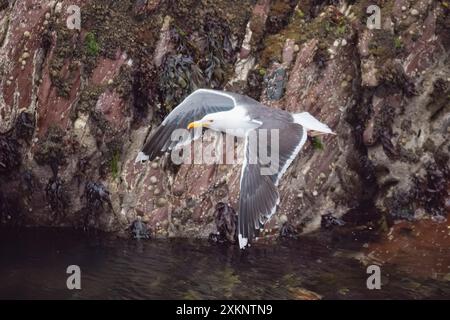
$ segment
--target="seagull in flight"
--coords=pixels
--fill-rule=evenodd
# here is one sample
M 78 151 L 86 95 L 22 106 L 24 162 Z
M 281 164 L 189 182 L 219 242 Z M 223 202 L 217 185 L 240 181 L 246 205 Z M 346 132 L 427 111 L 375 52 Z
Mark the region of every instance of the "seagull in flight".
M 151 135 L 136 158 L 136 162 L 152 160 L 176 148 L 200 137 L 202 130 L 191 130 L 190 135 L 180 140 L 173 141 L 171 137 L 173 130 L 180 129 L 206 128 L 236 136 L 244 139 L 245 143 L 244 159 L 241 172 L 238 224 L 238 235 L 239 245 L 241 249 L 245 248 L 252 240 L 257 232 L 271 217 L 275 212 L 280 200 L 277 188 L 281 178 L 289 166 L 296 157 L 306 141 L 308 131 L 313 131 L 317 134 L 334 134 L 330 128 L 306 112 L 292 114 L 283 110 L 268 107 L 249 97 L 234 93 L 208 89 L 198 89 L 192 93 L 171 112 Z M 274 129 L 278 130 L 279 139 L 277 148 L 279 155 L 278 170 L 272 174 L 261 174 L 261 164 L 258 160 L 254 148 L 250 147 L 250 136 L 261 130 L 268 132 Z M 267 139 L 267 149 L 272 150 L 271 139 Z M 253 157 L 257 161 L 249 161 Z

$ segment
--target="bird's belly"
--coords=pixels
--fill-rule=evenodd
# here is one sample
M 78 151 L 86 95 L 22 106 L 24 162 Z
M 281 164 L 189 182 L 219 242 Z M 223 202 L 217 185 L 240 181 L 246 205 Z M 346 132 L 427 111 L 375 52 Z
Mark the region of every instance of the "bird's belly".
M 219 128 L 219 130 L 227 134 L 241 138 L 245 138 L 248 132 L 257 128 L 260 126 L 260 123 L 248 121 L 228 121 L 226 124 Z
M 223 131 L 227 134 L 241 138 L 244 138 L 249 130 L 250 129 L 236 128 L 229 128 Z

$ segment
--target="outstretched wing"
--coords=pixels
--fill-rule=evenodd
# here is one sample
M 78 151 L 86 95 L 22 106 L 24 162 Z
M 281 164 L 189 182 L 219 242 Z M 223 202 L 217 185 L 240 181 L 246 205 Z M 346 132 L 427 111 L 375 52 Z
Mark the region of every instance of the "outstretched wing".
M 236 104 L 235 97 L 224 92 L 206 89 L 198 89 L 190 95 L 169 114 L 158 128 L 153 132 L 144 146 L 142 152 L 151 160 L 167 151 L 172 149 L 181 144 L 185 144 L 199 137 L 202 131 L 197 130 L 192 130 L 189 135 L 177 141 L 172 141 L 171 136 L 173 131 L 180 128 L 186 129 L 189 123 L 203 118 L 206 114 L 230 110 L 234 108 Z
M 244 161 L 241 173 L 240 188 L 239 215 L 239 243 L 241 248 L 246 247 L 249 242 L 253 239 L 257 230 L 261 228 L 275 212 L 279 201 L 279 195 L 277 189 L 278 183 L 284 173 L 300 151 L 306 140 L 306 132 L 304 128 L 298 124 L 290 122 L 280 123 L 271 125 L 269 120 L 263 127 L 269 130 L 263 134 L 270 134 L 270 127 L 279 128 L 278 151 L 278 157 L 277 166 L 275 172 L 263 174 L 259 151 L 262 146 L 260 145 L 258 132 L 261 129 L 255 130 L 257 139 L 250 139 L 250 135 L 247 136 L 245 146 L 245 154 Z M 273 142 L 267 145 L 268 150 L 266 154 L 272 156 L 275 149 L 272 145 Z M 256 147 L 249 145 L 258 141 Z M 271 141 L 270 136 L 267 141 Z
M 255 235 L 255 232 L 261 228 L 270 216 L 274 213 L 279 202 L 279 195 L 276 187 L 269 175 L 261 175 L 261 166 L 257 163 L 251 163 L 250 159 L 255 159 L 255 155 L 249 145 L 250 138 L 247 136 L 245 144 L 245 154 L 241 172 L 240 187 L 239 212 L 238 218 L 239 230 L 238 240 L 241 249 L 246 247 L 249 241 L 251 241 Z

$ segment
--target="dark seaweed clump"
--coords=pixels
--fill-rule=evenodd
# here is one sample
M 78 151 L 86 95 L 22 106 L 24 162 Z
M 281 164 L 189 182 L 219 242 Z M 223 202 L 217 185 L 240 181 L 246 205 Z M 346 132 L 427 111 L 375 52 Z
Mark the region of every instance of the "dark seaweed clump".
M 86 205 L 81 212 L 84 212 L 84 218 L 83 227 L 88 230 L 89 225 L 93 218 L 97 216 L 102 213 L 105 208 L 105 203 L 112 212 L 114 212 L 110 198 L 110 194 L 106 187 L 100 182 L 88 181 L 85 186 L 85 190 L 83 196 L 86 200 Z
M 216 204 L 215 211 L 215 221 L 218 232 L 216 234 L 212 233 L 209 237 L 210 241 L 218 243 L 236 243 L 238 238 L 237 225 L 237 216 L 235 211 L 232 207 L 225 203 L 221 202 Z
M 448 187 L 448 181 L 450 181 L 450 170 L 447 164 L 448 162 L 448 155 L 444 159 L 440 159 L 435 163 L 430 163 L 426 165 L 426 174 L 424 178 L 415 178 L 415 191 L 413 195 L 413 198 L 417 199 L 418 203 L 429 213 L 433 216 L 445 216 L 447 215 L 445 203 L 449 196 Z
M 0 3 L 0 11 L 1 11 L 7 8 L 9 3 L 9 1 L 7 0 L 1 0 Z
M 68 206 L 69 202 L 68 194 L 65 190 L 64 185 L 64 180 L 63 180 L 56 176 L 50 178 L 46 186 L 45 191 L 46 198 L 47 202 L 50 206 L 51 209 L 58 217 L 63 215 L 65 210 L 64 209 Z
M 170 53 L 165 56 L 160 72 L 159 87 L 165 108 L 169 111 L 187 95 L 198 88 L 205 87 L 218 88 L 223 86 L 232 67 L 235 57 L 235 48 L 232 47 L 230 36 L 231 32 L 227 24 L 218 20 L 212 18 L 208 18 L 197 34 L 190 36 L 178 26 L 174 26 L 171 31 L 171 37 L 175 47 L 174 53 Z
M 121 77 L 120 93 L 124 96 L 132 94 L 134 111 L 134 121 L 145 119 L 147 116 L 150 106 L 154 105 L 157 100 L 158 86 L 157 80 L 158 78 L 157 70 L 150 58 L 151 54 L 145 50 L 140 50 L 138 56 L 138 62 L 135 66 L 132 72 L 125 67 L 121 69 L 120 77 Z
M 85 195 L 87 202 L 87 206 L 89 210 L 94 212 L 99 210 L 104 209 L 104 204 L 107 204 L 112 210 L 112 204 L 110 200 L 110 194 L 104 185 L 100 182 L 94 182 L 90 181 L 86 183 L 85 190 Z
M 321 227 L 326 229 L 330 229 L 337 226 L 341 226 L 345 225 L 345 222 L 341 219 L 334 216 L 330 213 L 326 214 L 321 216 Z
M 149 239 L 150 237 L 150 231 L 146 223 L 141 220 L 141 217 L 138 217 L 137 219 L 132 222 L 129 228 L 131 235 L 133 239 Z
M 181 54 L 167 56 L 163 64 L 163 72 L 160 77 L 160 89 L 164 98 L 164 104 L 169 111 L 189 93 L 203 86 L 203 76 L 201 71 L 190 56 Z
M 0 135 L 0 174 L 7 174 L 11 172 L 19 167 L 21 163 L 21 156 L 19 150 L 20 146 L 15 139 L 6 135 Z
M 450 171 L 446 163 L 448 156 L 446 161 L 445 158 L 435 162 L 430 162 L 425 165 L 426 173 L 423 177 L 415 176 L 412 177 L 412 186 L 411 191 L 405 192 L 398 191 L 390 198 L 386 199 L 386 204 L 390 211 L 390 218 L 405 220 L 414 220 L 417 208 L 423 208 L 428 215 L 436 217 L 444 217 L 447 215 L 445 207 L 446 199 L 448 199 L 448 183 L 450 176 Z
M 398 151 L 391 141 L 393 135 L 393 131 L 392 127 L 395 116 L 395 110 L 392 106 L 386 105 L 382 109 L 379 115 L 376 120 L 376 133 L 378 138 L 381 143 L 386 154 L 392 159 L 396 159 L 399 153 Z
M 295 239 L 298 237 L 298 233 L 297 229 L 289 222 L 288 221 L 284 222 L 280 229 L 279 235 L 281 239 Z

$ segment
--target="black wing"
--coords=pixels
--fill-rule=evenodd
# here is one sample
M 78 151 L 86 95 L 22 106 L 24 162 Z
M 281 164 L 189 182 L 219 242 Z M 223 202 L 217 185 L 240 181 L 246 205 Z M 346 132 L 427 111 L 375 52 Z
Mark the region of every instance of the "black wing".
M 190 95 L 169 114 L 158 128 L 154 131 L 145 144 L 142 151 L 151 160 L 167 151 L 173 149 L 176 145 L 186 143 L 199 137 L 199 130 L 191 130 L 190 135 L 182 140 L 172 141 L 171 136 L 173 131 L 180 128 L 186 129 L 189 123 L 203 118 L 206 114 L 230 110 L 234 108 L 236 104 L 234 97 L 224 92 L 206 89 L 198 89 Z

